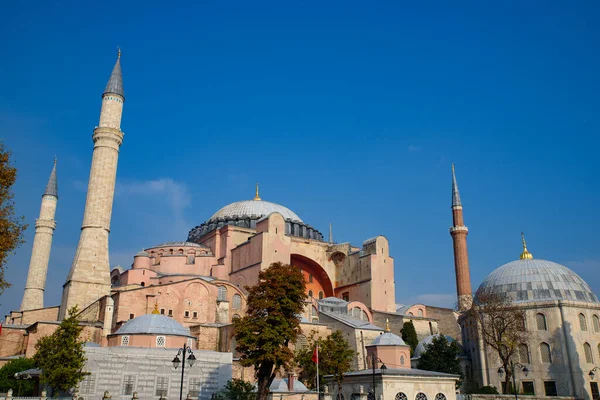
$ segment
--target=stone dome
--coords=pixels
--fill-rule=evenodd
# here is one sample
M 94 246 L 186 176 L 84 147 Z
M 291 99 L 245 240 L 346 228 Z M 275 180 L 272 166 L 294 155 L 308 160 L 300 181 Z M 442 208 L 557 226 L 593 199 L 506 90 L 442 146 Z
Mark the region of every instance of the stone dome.
M 581 277 L 571 270 L 564 266 L 553 262 L 539 259 L 526 258 L 508 263 L 496 269 L 486 277 L 477 290 L 477 294 L 487 291 L 494 293 L 506 293 L 514 302 L 527 302 L 557 300 L 568 300 L 592 303 L 598 303 L 598 299 L 589 286 Z
M 439 334 L 434 334 L 436 335 L 431 335 L 426 337 L 420 341 L 416 347 L 412 358 L 420 358 L 422 354 L 426 351 L 426 346 L 432 343 L 433 339 L 441 335 Z M 456 341 L 451 336 L 445 335 L 444 336 L 449 343 Z
M 229 204 L 219 210 L 210 217 L 209 221 L 220 219 L 218 218 L 229 219 L 234 217 L 251 216 L 265 217 L 274 212 L 280 213 L 287 220 L 303 221 L 295 213 L 286 207 L 275 203 L 261 200 L 244 200 Z
M 406 344 L 401 337 L 395 334 L 386 331 L 382 334 L 378 336 L 371 342 L 371 346 L 405 346 Z
M 160 314 L 147 314 L 135 318 L 128 321 L 119 328 L 115 334 L 118 335 L 124 335 L 147 334 L 158 335 L 179 336 L 192 337 L 189 330 L 173 319 L 167 316 Z

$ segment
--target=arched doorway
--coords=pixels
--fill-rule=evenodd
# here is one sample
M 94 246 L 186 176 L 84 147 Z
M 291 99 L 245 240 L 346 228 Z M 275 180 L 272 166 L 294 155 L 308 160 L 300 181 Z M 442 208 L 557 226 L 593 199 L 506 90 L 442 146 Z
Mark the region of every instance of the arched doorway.
M 312 297 L 318 299 L 334 296 L 333 286 L 329 277 L 323 268 L 316 262 L 304 256 L 296 254 L 291 254 L 291 265 L 300 268 L 305 279 L 306 285 L 306 292 L 308 293 L 312 292 Z

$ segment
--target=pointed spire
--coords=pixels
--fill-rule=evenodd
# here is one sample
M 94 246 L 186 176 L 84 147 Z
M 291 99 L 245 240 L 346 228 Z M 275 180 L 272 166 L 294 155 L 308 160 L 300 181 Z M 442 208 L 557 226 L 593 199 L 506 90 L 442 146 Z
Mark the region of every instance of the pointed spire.
M 332 228 L 332 224 L 330 222 L 329 227 L 329 244 L 333 244 Z
M 521 232 L 522 239 L 523 251 L 520 256 L 521 261 L 522 260 L 525 259 L 533 259 L 533 255 L 527 251 L 526 243 L 523 232 Z
M 255 195 L 254 200 L 256 201 L 260 201 L 261 199 L 259 195 L 259 185 L 260 184 L 256 183 Z
M 55 156 L 53 168 L 50 175 L 44 194 L 44 196 L 49 195 L 49 196 L 53 196 L 58 198 L 57 177 L 56 172 L 56 166 L 57 160 Z
M 105 90 L 104 94 L 110 93 L 119 95 L 124 97 L 122 74 L 120 62 L 121 52 L 118 48 L 118 57 L 113 69 Z
M 160 312 L 158 308 L 158 304 L 157 301 L 155 301 L 154 308 L 152 312 L 150 313 L 153 314 L 160 314 Z
M 462 207 L 462 202 L 461 204 L 460 196 L 456 179 L 454 162 L 452 165 L 452 207 Z

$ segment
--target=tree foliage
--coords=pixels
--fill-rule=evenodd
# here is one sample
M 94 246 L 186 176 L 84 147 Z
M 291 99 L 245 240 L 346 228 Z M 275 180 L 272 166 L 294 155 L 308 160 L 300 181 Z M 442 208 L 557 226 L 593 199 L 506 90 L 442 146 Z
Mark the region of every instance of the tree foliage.
M 458 357 L 461 351 L 460 347 L 456 341 L 449 342 L 444 335 L 437 335 L 432 340 L 432 342 L 426 345 L 424 353 L 422 353 L 417 364 L 418 369 L 433 371 L 458 375 L 460 375 L 462 381 L 462 371 Z M 460 385 L 460 380 L 457 384 L 458 388 Z
M 514 358 L 517 363 L 518 350 L 520 345 L 527 342 L 529 336 L 525 328 L 525 311 L 514 303 L 504 294 L 499 294 L 488 290 L 477 293 L 472 306 L 468 313 L 471 322 L 476 324 L 481 337 L 498 358 L 505 372 L 505 380 L 504 387 L 508 390 L 512 376 L 509 362 Z
M 293 353 L 289 346 L 301 331 L 299 316 L 302 312 L 307 295 L 305 293 L 305 282 L 300 269 L 290 265 L 285 265 L 279 262 L 273 264 L 265 270 L 260 272 L 258 284 L 252 287 L 246 287 L 248 294 L 246 315 L 242 318 L 237 318 L 233 321 L 236 332 L 237 351 L 241 353 L 240 361 L 243 366 L 254 366 L 258 384 L 257 399 L 262 400 L 267 398 L 270 385 L 280 369 L 288 369 L 293 358 Z
M 333 375 L 340 392 L 343 379 L 343 374 L 351 370 L 355 353 L 351 348 L 348 342 L 341 331 L 336 330 L 324 339 L 315 339 L 315 333 L 311 334 L 309 341 L 309 345 L 301 349 L 296 350 L 295 360 L 297 365 L 301 370 L 299 378 L 309 389 L 316 389 L 316 365 L 312 360 L 317 344 L 319 345 L 319 381 L 323 383 L 323 376 L 328 375 Z
M 409 321 L 403 323 L 403 327 L 401 331 L 402 338 L 404 342 L 410 346 L 411 350 L 411 356 L 413 355 L 414 351 L 418 344 L 418 339 L 416 331 L 413 323 L 410 319 Z
M 56 331 L 50 335 L 42 338 L 37 342 L 35 347 L 37 351 L 33 358 L 37 367 L 42 369 L 41 382 L 47 384 L 55 390 L 64 392 L 77 386 L 89 373 L 84 371 L 85 362 L 84 341 L 79 338 L 83 328 L 79 323 L 77 316 L 78 310 L 76 306 L 68 310 L 68 317 L 62 321 Z
M 4 275 L 6 263 L 9 257 L 23 242 L 23 233 L 27 226 L 24 222 L 24 217 L 19 217 L 15 216 L 14 194 L 12 192 L 12 187 L 16 180 L 17 173 L 17 169 L 12 165 L 10 160 L 11 152 L 5 148 L 4 144 L 0 139 L 0 296 L 6 288 L 10 287 L 10 283 L 7 282 Z
M 18 381 L 14 378 L 14 374 L 28 369 L 35 368 L 34 360 L 26 358 L 18 358 L 13 360 L 12 360 L 0 368 L 0 392 L 5 393 L 12 388 L 16 396 L 18 394 L 21 396 L 29 396 L 34 394 L 34 390 L 35 384 L 33 380 L 24 380 Z M 17 388 L 21 388 L 18 391 Z
M 215 396 L 215 400 L 253 400 L 257 396 L 254 392 L 254 385 L 241 379 L 232 378 L 228 381 L 224 388 L 219 391 Z

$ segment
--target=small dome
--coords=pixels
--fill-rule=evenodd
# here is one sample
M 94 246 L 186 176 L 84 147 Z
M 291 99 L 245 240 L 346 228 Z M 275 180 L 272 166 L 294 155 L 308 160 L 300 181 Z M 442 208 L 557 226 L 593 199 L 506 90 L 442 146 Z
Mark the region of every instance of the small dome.
M 133 257 L 150 257 L 150 254 L 143 250 L 139 252 Z
M 419 342 L 415 349 L 413 356 L 413 358 L 420 358 L 422 354 L 426 351 L 426 347 L 427 345 L 432 343 L 433 339 L 441 335 L 439 334 L 434 334 L 436 335 L 431 335 L 426 337 Z M 447 335 L 444 335 L 447 341 L 450 343 L 455 341 L 453 338 Z
M 264 217 L 269 215 L 274 212 L 280 213 L 285 219 L 302 221 L 296 214 L 286 207 L 275 203 L 261 200 L 245 200 L 232 203 L 222 208 L 212 215 L 209 221 L 221 218 L 228 219 L 238 215 L 238 217 L 255 215 Z
M 170 317 L 160 314 L 147 314 L 135 318 L 128 321 L 117 330 L 116 335 L 150 334 L 157 335 L 166 335 L 191 337 L 189 329 L 184 327 L 179 323 Z
M 506 264 L 496 269 L 486 277 L 477 290 L 477 294 L 487 291 L 494 293 L 506 293 L 514 302 L 526 302 L 556 300 L 564 300 L 581 301 L 591 303 L 598 303 L 598 299 L 589 286 L 580 276 L 566 267 L 556 263 L 544 260 L 524 258 Z
M 401 337 L 397 335 L 390 332 L 384 332 L 384 333 L 375 338 L 371 343 L 371 346 L 405 346 L 406 344 Z

